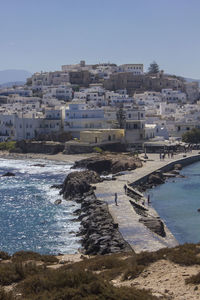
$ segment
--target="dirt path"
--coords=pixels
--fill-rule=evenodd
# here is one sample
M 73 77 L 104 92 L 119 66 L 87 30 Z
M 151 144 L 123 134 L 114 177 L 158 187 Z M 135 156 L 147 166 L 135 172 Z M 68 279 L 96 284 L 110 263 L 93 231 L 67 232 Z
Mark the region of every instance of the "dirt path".
M 179 300 L 200 300 L 200 288 L 196 285 L 189 284 L 185 284 L 185 279 L 200 272 L 200 265 L 190 266 L 181 266 L 173 263 L 166 260 L 161 260 L 152 264 L 143 271 L 140 276 L 132 280 L 122 282 L 118 280 L 113 280 L 113 284 L 116 286 L 133 286 L 142 289 L 149 290 L 156 296 L 160 299 Z

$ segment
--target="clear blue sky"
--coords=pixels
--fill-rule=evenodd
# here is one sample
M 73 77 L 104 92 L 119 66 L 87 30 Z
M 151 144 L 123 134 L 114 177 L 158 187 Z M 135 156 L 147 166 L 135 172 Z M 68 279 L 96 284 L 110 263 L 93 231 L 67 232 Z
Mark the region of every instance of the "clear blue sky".
M 166 72 L 200 79 L 200 0 L 194 0 L 34 0 L 0 0 L 0 70 L 7 69 L 24 69 L 32 72 L 39 71 L 59 70 L 62 64 L 78 63 L 83 58 L 87 63 L 112 62 L 119 64 L 126 63 L 144 63 L 146 69 L 154 59 Z

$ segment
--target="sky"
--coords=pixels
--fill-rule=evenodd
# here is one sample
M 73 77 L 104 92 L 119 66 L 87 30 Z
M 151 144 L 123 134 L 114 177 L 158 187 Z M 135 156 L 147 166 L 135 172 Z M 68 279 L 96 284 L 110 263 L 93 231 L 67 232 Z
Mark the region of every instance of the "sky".
M 32 72 L 61 70 L 61 65 L 77 63 L 81 60 L 85 60 L 87 64 L 109 62 L 118 64 L 131 63 L 143 63 L 146 71 L 151 62 L 155 60 L 166 73 L 174 74 L 192 78 L 200 79 L 200 40 L 199 36 L 200 30 L 200 0 L 194 0 L 33 0 L 0 0 L 0 70 L 11 69 L 23 69 Z

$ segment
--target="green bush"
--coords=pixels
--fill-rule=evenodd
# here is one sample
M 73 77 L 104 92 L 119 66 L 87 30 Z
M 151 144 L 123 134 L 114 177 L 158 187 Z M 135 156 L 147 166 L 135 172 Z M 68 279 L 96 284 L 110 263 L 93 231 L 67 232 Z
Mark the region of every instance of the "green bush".
M 195 128 L 191 130 L 186 132 L 182 135 L 182 141 L 188 143 L 196 143 L 194 144 L 200 143 L 200 129 Z
M 99 147 L 94 147 L 93 150 L 94 152 L 102 154 L 103 152 L 103 150 Z
M 15 262 L 21 262 L 30 260 L 34 260 L 38 261 L 41 260 L 41 255 L 38 253 L 31 251 L 19 251 L 15 253 L 14 253 L 12 257 L 12 261 Z
M 44 268 L 40 266 L 38 267 L 34 264 L 36 263 L 28 263 L 24 264 L 20 263 L 1 263 L 0 266 L 0 285 L 8 285 L 13 283 L 14 282 L 18 282 L 22 280 L 27 277 L 27 276 L 36 274 L 41 272 Z
M 9 151 L 15 149 L 16 143 L 15 141 L 11 141 L 7 142 L 0 142 L 0 150 L 3 151 L 1 150 L 5 151 Z
M 42 262 L 51 264 L 53 263 L 57 263 L 60 261 L 55 257 L 57 256 L 51 255 L 42 255 L 38 253 L 31 251 L 19 251 L 14 254 L 13 253 L 12 260 L 14 262 L 22 262 L 31 260 L 38 261 L 42 261 Z
M 137 300 L 156 299 L 155 297 L 151 296 L 151 294 L 145 291 L 137 290 L 134 288 L 123 287 L 119 288 L 114 287 L 109 283 L 107 283 L 97 276 L 90 272 L 86 271 L 70 271 L 63 268 L 56 270 L 47 270 L 46 274 L 29 277 L 23 281 L 20 285 L 21 290 L 26 297 L 27 300 L 44 300 L 42 299 L 55 300 L 59 299 L 62 300 L 68 299 L 75 300 L 83 299 L 92 300 L 104 300 L 108 299 L 117 300 L 121 299 L 126 300 Z

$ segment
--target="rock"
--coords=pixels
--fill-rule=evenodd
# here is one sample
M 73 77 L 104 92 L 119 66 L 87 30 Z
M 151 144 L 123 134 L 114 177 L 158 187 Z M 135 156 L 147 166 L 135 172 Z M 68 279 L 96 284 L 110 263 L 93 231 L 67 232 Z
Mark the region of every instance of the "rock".
M 62 189 L 63 185 L 64 184 L 56 184 L 54 185 L 53 185 L 49 188 Z
M 175 164 L 174 166 L 174 170 L 181 170 L 182 169 L 182 165 L 180 164 Z
M 200 212 L 200 208 L 198 208 L 197 211 Z
M 68 175 L 65 180 L 62 186 L 62 190 L 61 190 L 60 194 L 63 194 L 64 198 L 67 199 L 71 199 L 75 197 L 78 197 L 78 201 L 76 202 L 80 202 L 83 200 L 79 197 L 83 195 L 83 194 L 89 192 L 91 189 L 91 185 L 89 184 L 94 183 L 101 182 L 102 180 L 98 174 L 96 172 L 92 171 L 83 171 L 79 172 L 73 172 L 69 174 Z
M 7 172 L 1 176 L 4 176 L 2 177 L 9 176 L 7 177 L 15 176 L 15 174 L 11 172 Z
M 61 199 L 57 199 L 54 203 L 54 204 L 58 205 L 62 203 L 62 200 Z
M 139 219 L 139 222 L 143 223 L 144 225 L 152 231 L 161 236 L 164 237 L 166 236 L 166 234 L 162 220 L 159 219 L 161 218 L 151 217 L 143 217 Z
M 73 167 L 74 168 L 83 168 L 97 172 L 99 174 L 105 175 L 110 174 L 110 173 L 115 174 L 122 171 L 129 170 L 133 170 L 139 167 L 142 167 L 142 163 L 140 159 L 135 157 L 126 155 L 119 154 L 117 155 L 105 155 L 97 156 L 85 159 L 78 161 L 76 161 Z
M 154 173 L 150 175 L 148 179 L 148 183 L 155 185 L 161 184 L 165 183 L 164 182 L 163 174 L 161 173 Z

